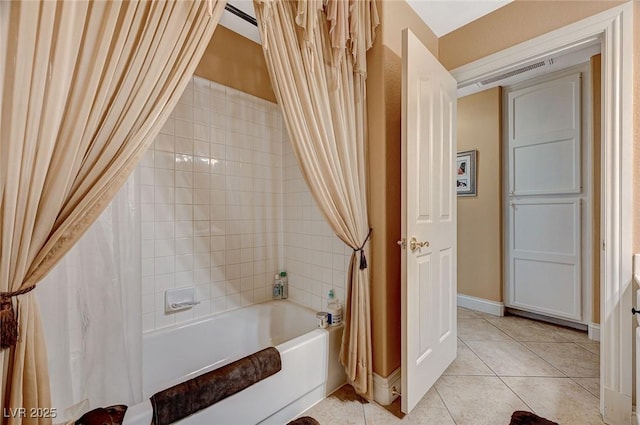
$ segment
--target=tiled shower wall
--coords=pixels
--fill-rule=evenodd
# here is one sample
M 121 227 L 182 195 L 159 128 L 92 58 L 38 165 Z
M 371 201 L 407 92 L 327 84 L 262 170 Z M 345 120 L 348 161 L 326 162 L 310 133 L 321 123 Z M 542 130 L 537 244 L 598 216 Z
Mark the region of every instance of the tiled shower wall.
M 346 273 L 351 252 L 333 233 L 322 217 L 302 177 L 287 136 L 279 106 L 272 103 L 199 77 L 194 77 L 158 137 L 139 165 L 142 193 L 142 295 L 143 329 L 147 331 L 270 299 L 273 276 L 278 269 L 288 270 L 291 300 L 317 310 L 326 310 L 328 290 L 333 289 L 344 304 Z M 168 314 L 164 312 L 164 294 L 167 289 L 195 286 L 198 305 L 192 309 Z
M 194 77 L 156 140 L 139 166 L 142 186 L 142 293 L 143 329 L 147 331 L 176 323 L 270 299 L 271 282 L 281 256 L 282 145 L 282 117 L 277 105 L 241 92 L 198 77 Z M 199 305 L 185 311 L 164 314 L 164 293 L 166 289 L 195 286 Z
M 291 299 L 317 311 L 326 310 L 328 292 L 332 288 L 344 307 L 346 277 L 352 250 L 336 237 L 324 219 L 304 181 L 292 148 L 284 129 L 283 134 L 284 141 L 283 153 L 284 168 L 283 183 L 283 200 L 284 264 L 289 274 L 290 294 Z

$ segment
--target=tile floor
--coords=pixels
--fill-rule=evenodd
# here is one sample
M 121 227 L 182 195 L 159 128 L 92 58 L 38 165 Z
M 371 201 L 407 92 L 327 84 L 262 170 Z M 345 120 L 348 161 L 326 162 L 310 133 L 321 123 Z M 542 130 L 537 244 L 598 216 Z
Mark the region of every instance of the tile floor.
M 513 410 L 528 410 L 564 425 L 592 425 L 603 424 L 599 412 L 599 343 L 588 339 L 586 333 L 514 316 L 497 317 L 458 308 L 458 357 L 421 401 L 410 415 L 402 415 L 398 398 L 391 406 L 384 407 L 372 402 L 367 402 L 355 394 L 350 386 L 345 386 L 304 413 L 315 418 L 323 425 L 384 425 L 388 424 L 461 425 L 508 425 Z

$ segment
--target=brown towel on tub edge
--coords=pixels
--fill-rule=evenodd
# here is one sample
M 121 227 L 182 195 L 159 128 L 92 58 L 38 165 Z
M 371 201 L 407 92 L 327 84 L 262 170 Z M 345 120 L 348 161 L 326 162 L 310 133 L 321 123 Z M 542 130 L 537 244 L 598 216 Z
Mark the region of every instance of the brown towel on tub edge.
M 276 373 L 281 370 L 281 360 L 279 352 L 272 346 L 229 364 L 154 394 L 150 399 L 153 407 L 153 425 L 168 425 L 197 412 L 258 382 Z
M 288 423 L 287 425 L 320 425 L 320 423 L 315 419 L 311 417 L 307 416 L 303 416 L 296 419 Z
M 121 425 L 127 410 L 127 405 L 115 405 L 104 408 L 96 408 L 86 413 L 74 423 L 76 425 Z

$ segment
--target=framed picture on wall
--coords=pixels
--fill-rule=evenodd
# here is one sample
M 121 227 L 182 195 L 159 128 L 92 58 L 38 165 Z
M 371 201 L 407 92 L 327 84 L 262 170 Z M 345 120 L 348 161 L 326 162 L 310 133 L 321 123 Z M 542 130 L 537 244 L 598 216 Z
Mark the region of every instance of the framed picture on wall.
M 457 155 L 456 170 L 456 187 L 458 196 L 477 196 L 476 177 L 476 150 L 469 150 L 467 151 L 459 152 Z

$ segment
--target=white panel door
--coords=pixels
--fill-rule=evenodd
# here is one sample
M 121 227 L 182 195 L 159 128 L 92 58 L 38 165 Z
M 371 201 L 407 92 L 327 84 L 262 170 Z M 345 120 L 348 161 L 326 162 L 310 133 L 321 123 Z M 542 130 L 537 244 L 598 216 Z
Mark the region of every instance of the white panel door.
M 580 105 L 581 91 L 581 79 L 578 73 L 508 93 L 509 141 L 509 193 L 515 196 L 528 195 L 573 194 L 581 192 L 581 109 Z
M 517 200 L 511 201 L 510 216 L 511 260 L 510 281 L 514 283 L 509 293 L 510 299 L 510 306 L 580 321 L 582 316 L 581 295 L 581 200 L 576 198 Z
M 402 340 L 402 412 L 409 413 L 426 393 L 456 357 L 457 341 L 456 302 L 456 200 L 454 180 L 454 162 L 456 158 L 456 126 L 457 82 L 409 30 L 403 30 L 402 188 L 402 236 L 406 244 L 402 252 L 402 310 L 401 314 Z
M 510 307 L 576 321 L 583 321 L 582 244 L 582 204 L 583 190 L 581 165 L 583 160 L 581 151 L 582 135 L 581 72 L 575 72 L 506 92 L 508 153 L 507 233 L 508 237 L 507 254 L 508 275 L 506 305 Z

